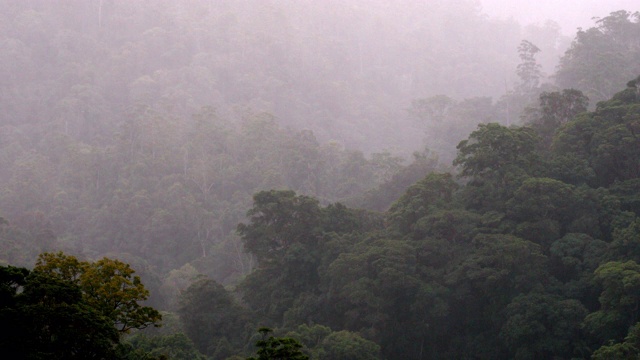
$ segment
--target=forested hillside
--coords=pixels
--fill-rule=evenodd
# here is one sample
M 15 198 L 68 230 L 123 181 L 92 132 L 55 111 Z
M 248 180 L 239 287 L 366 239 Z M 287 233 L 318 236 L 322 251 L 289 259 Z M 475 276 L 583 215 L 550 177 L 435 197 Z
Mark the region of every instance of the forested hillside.
M 289 191 L 265 191 L 255 194 L 248 221 L 237 227 L 246 249 L 256 258 L 258 268 L 241 281 L 234 293 L 241 298 L 236 299 L 212 280 L 200 279 L 187 289 L 178 308 L 185 330 L 200 351 L 216 359 L 224 359 L 245 347 L 257 325 L 276 327 L 280 334 L 300 340 L 312 358 L 413 359 L 571 359 L 575 358 L 626 359 L 640 356 L 637 306 L 640 301 L 640 224 L 637 197 L 640 175 L 640 141 L 636 135 L 640 125 L 640 76 L 608 101 L 599 103 L 594 112 L 587 112 L 575 90 L 541 94 L 539 115 L 526 127 L 506 127 L 496 123 L 482 124 L 458 145 L 459 175 L 433 172 L 410 187 L 384 214 L 346 208 L 338 203 L 322 207 L 316 199 Z M 203 319 L 216 319 L 214 330 Z M 550 118 L 560 119 L 573 112 L 570 116 L 551 125 Z M 543 141 L 551 130 L 552 142 Z M 554 107 L 544 106 L 555 98 Z M 224 299 L 206 303 L 208 298 Z
M 302 346 L 301 351 L 314 359 L 516 359 L 576 358 L 619 359 L 640 354 L 637 305 L 640 300 L 639 230 L 640 124 L 640 14 L 618 10 L 578 31 L 573 41 L 560 35 L 558 24 L 528 25 L 486 17 L 476 1 L 176 1 L 73 0 L 61 2 L 0 0 L 0 262 L 7 305 L 14 296 L 27 313 L 51 284 L 84 319 L 99 328 L 92 340 L 107 340 L 99 348 L 116 357 L 243 359 L 253 354 L 260 335 Z M 119 335 L 93 315 L 86 288 L 6 265 L 30 268 L 58 250 L 77 257 L 86 267 L 105 257 L 132 267 L 150 292 L 146 304 L 163 312 L 164 327 Z
M 217 2 L 195 1 L 141 3 L 126 1 L 66 1 L 62 4 L 48 1 L 3 1 L 0 16 L 0 181 L 0 214 L 8 223 L 0 259 L 28 267 L 42 251 L 60 249 L 91 257 L 119 254 L 161 275 L 189 263 L 225 284 L 250 271 L 253 265 L 234 233 L 256 191 L 287 188 L 317 197 L 324 203 L 339 200 L 384 211 L 405 188 L 442 164 L 449 165 L 454 153 L 453 146 L 480 122 L 489 120 L 496 111 L 490 97 L 505 92 L 504 74 L 515 73 L 519 38 L 526 36 L 540 40 L 550 68 L 560 35 L 552 23 L 542 29 L 486 19 L 473 2 L 463 1 L 454 6 L 438 1 L 428 4 L 374 2 L 341 4 L 310 2 Z M 372 189 L 390 180 L 379 192 Z M 496 41 L 494 33 L 506 36 Z M 453 36 L 457 42 L 444 41 Z

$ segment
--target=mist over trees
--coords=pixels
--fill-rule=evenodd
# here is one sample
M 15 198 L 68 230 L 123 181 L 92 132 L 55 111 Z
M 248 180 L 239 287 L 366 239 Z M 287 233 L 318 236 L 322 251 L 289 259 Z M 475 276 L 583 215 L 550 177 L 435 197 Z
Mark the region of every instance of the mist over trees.
M 297 359 L 575 358 L 615 359 L 638 355 L 638 224 L 639 132 L 640 16 L 634 9 L 615 11 L 567 39 L 557 23 L 526 25 L 486 17 L 477 1 L 249 1 L 0 0 L 0 289 L 3 295 L 0 316 L 8 320 L 42 318 L 31 328 L 21 327 L 1 346 L 26 354 L 32 339 L 34 354 L 52 356 L 68 343 L 67 358 L 220 359 L 270 358 L 277 350 Z M 108 308 L 128 296 L 130 307 L 119 312 Z M 48 343 L 48 328 L 61 336 Z M 148 329 L 163 316 L 163 327 Z
M 115 132 L 113 119 L 122 118 L 138 104 L 181 118 L 189 117 L 204 106 L 214 106 L 229 123 L 247 111 L 266 111 L 276 116 L 281 124 L 299 129 L 311 129 L 322 141 L 335 140 L 349 147 L 368 151 L 394 147 L 410 152 L 419 147 L 421 138 L 411 138 L 414 128 L 408 125 L 404 109 L 412 99 L 443 94 L 458 99 L 480 96 L 497 97 L 513 86 L 517 57 L 514 50 L 522 38 L 532 38 L 547 57 L 545 67 L 550 73 L 563 48 L 558 26 L 551 23 L 523 29 L 518 23 L 488 20 L 473 1 L 450 2 L 432 1 L 428 3 L 371 1 L 342 3 L 283 1 L 216 2 L 198 1 L 161 1 L 142 4 L 125 1 L 69 1 L 62 5 L 48 1 L 16 2 L 7 0 L 3 13 L 3 78 L 5 82 L 2 106 L 10 123 L 48 123 L 49 128 L 88 142 L 110 140 Z M 39 97 L 38 104 L 26 100 Z

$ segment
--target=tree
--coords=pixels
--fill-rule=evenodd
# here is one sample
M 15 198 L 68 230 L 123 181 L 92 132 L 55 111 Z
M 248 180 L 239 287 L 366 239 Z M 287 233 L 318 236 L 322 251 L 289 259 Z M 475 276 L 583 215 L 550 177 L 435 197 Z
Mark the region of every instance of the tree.
M 93 307 L 83 295 L 79 286 L 73 282 L 63 279 L 51 274 L 36 271 L 30 272 L 26 269 L 2 266 L 0 270 L 0 289 L 2 289 L 2 303 L 0 303 L 0 320 L 9 329 L 0 339 L 0 347 L 4 355 L 16 359 L 111 359 L 114 355 L 116 346 L 119 342 L 118 333 L 111 320 L 102 314 L 100 310 Z
M 616 341 L 621 341 L 629 327 L 638 322 L 640 314 L 640 265 L 630 260 L 625 262 L 615 261 L 600 265 L 594 272 L 594 279 L 602 288 L 599 300 L 601 306 L 599 310 L 588 315 L 584 321 L 585 330 L 601 345 L 611 340 Z
M 130 345 L 133 351 L 143 352 L 148 356 L 158 356 L 159 359 L 186 360 L 207 360 L 207 357 L 198 351 L 192 341 L 184 333 L 174 333 L 174 334 L 155 336 L 150 337 L 141 334 L 137 334 L 127 340 L 126 344 Z
M 330 333 L 323 341 L 320 350 L 322 355 L 320 358 L 339 360 L 377 360 L 381 359 L 380 346 L 374 342 L 365 339 L 356 333 L 344 330 Z
M 521 62 L 517 67 L 517 74 L 520 79 L 520 83 L 518 87 L 519 92 L 523 94 L 528 94 L 538 88 L 542 76 L 541 65 L 537 63 L 535 57 L 541 50 L 534 44 L 527 40 L 522 40 L 518 48 L 518 52 Z
M 519 188 L 513 193 L 513 197 L 506 202 L 508 218 L 518 221 L 517 231 L 518 235 L 542 246 L 545 253 L 552 242 L 560 237 L 572 218 L 572 211 L 575 207 L 576 201 L 573 187 L 557 180 L 546 178 L 538 178 L 532 177 L 524 180 Z
M 247 250 L 257 257 L 260 266 L 266 266 L 274 262 L 281 262 L 289 249 L 296 244 L 307 247 L 310 252 L 317 244 L 317 233 L 321 218 L 319 205 L 317 200 L 307 196 L 297 195 L 292 191 L 262 191 L 254 195 L 254 207 L 246 213 L 252 222 L 248 225 L 241 223 L 238 227 L 238 232 L 241 236 Z
M 262 339 L 256 342 L 256 346 L 259 348 L 257 352 L 257 357 L 250 357 L 246 360 L 309 360 L 309 357 L 301 351 L 302 345 L 295 339 L 286 337 L 278 338 L 268 335 L 273 331 L 268 328 L 261 328 L 257 331 L 262 335 Z
M 530 125 L 541 136 L 541 144 L 548 151 L 555 133 L 559 127 L 565 124 L 579 114 L 587 111 L 588 102 L 589 100 L 581 91 L 573 89 L 565 89 L 560 92 L 544 92 L 539 95 L 539 104 L 537 108 L 527 108 L 524 118 L 525 124 Z
M 42 273 L 74 284 L 81 288 L 83 299 L 97 311 L 110 320 L 121 334 L 127 333 L 132 329 L 142 329 L 152 325 L 157 327 L 161 318 L 160 313 L 151 307 L 141 305 L 138 303 L 148 299 L 149 294 L 138 276 L 133 276 L 135 271 L 127 264 L 120 261 L 104 258 L 96 262 L 80 261 L 76 258 L 60 252 L 56 253 L 44 253 L 39 256 L 33 273 Z
M 448 110 L 455 105 L 455 101 L 447 96 L 445 95 L 437 95 L 424 99 L 413 100 L 411 105 L 410 114 L 424 125 L 431 127 L 438 123 L 442 123 Z
M 381 359 L 380 346 L 374 342 L 364 338 L 357 333 L 344 330 L 334 332 L 328 327 L 316 324 L 311 326 L 303 324 L 294 331 L 287 333 L 287 337 L 298 339 L 308 351 L 311 360 L 331 359 L 340 360 L 377 360 Z
M 441 208 L 445 208 L 449 207 L 452 201 L 454 192 L 460 187 L 454 181 L 451 174 L 447 173 L 438 174 L 432 173 L 408 188 L 404 194 L 392 205 L 388 212 L 388 215 L 394 227 L 403 234 L 408 234 L 415 230 L 418 220 Z
M 496 123 L 479 124 L 477 130 L 471 133 L 468 139 L 460 142 L 457 147 L 458 154 L 453 164 L 460 167 L 460 176 L 469 179 L 470 181 L 463 194 L 466 203 L 472 208 L 476 209 L 504 211 L 504 203 L 519 186 L 524 179 L 540 170 L 541 161 L 535 151 L 539 142 L 539 138 L 533 129 L 526 127 L 506 127 Z
M 429 335 L 425 330 L 433 324 L 438 322 L 446 311 L 433 304 L 438 302 L 437 294 L 429 294 L 429 285 L 421 281 L 417 264 L 416 249 L 410 242 L 395 238 L 384 238 L 374 235 L 352 246 L 349 250 L 342 253 L 331 263 L 327 271 L 329 283 L 327 304 L 331 305 L 326 309 L 324 319 L 331 321 L 332 326 L 351 331 L 358 331 L 381 346 L 384 356 L 396 356 L 404 358 L 418 358 L 423 346 Z
M 449 358 L 464 358 L 471 355 L 485 358 L 507 358 L 507 349 L 498 336 L 507 318 L 504 310 L 515 297 L 523 293 L 528 293 L 550 281 L 546 269 L 547 258 L 542 255 L 540 247 L 536 244 L 511 235 L 495 234 L 478 234 L 473 241 L 471 251 L 464 255 L 463 259 L 446 276 L 446 283 L 451 292 L 448 302 L 450 313 L 447 318 L 453 322 L 453 331 L 458 334 L 448 343 Z
M 615 260 L 632 260 L 637 262 L 640 261 L 640 219 L 636 217 L 626 226 L 616 227 L 613 231 L 613 240 L 610 247 Z
M 591 360 L 616 360 L 637 359 L 640 355 L 640 323 L 636 323 L 633 327 L 630 328 L 624 342 L 604 345 L 597 349 L 592 355 Z
M 640 139 L 637 135 L 640 131 L 640 109 L 637 105 L 637 88 L 633 80 L 626 89 L 614 95 L 610 100 L 599 103 L 595 111 L 581 114 L 561 127 L 554 137 L 552 149 L 554 155 L 562 157 L 571 156 L 577 161 L 586 161 L 595 173 L 595 178 L 590 185 L 607 187 L 617 181 L 621 182 L 640 177 Z
M 591 309 L 597 307 L 597 294 L 596 285 L 593 281 L 593 272 L 608 257 L 608 244 L 601 240 L 597 240 L 586 234 L 578 233 L 569 233 L 552 243 L 549 251 L 550 255 L 551 273 L 554 277 L 563 283 L 563 292 L 567 297 L 581 299 L 584 305 Z
M 250 307 L 269 319 L 277 321 L 292 304 L 297 296 L 306 291 L 313 291 L 319 282 L 318 268 L 321 258 L 321 248 L 323 217 L 322 211 L 316 199 L 311 197 L 296 194 L 292 191 L 280 191 L 272 190 L 260 192 L 254 195 L 254 207 L 246 213 L 250 218 L 250 224 L 239 224 L 238 229 L 246 248 L 258 261 L 258 269 L 244 279 L 240 287 L 244 294 L 244 299 Z
M 640 53 L 640 49 L 637 44 L 637 40 L 640 35 L 640 13 L 621 10 L 612 13 L 605 17 L 596 20 L 596 25 L 586 30 L 579 29 L 572 44 L 561 59 L 555 76 L 557 85 L 563 88 L 571 88 L 580 90 L 592 100 L 594 104 L 610 97 L 631 78 L 637 76 L 640 72 L 640 64 L 636 61 Z
M 587 353 L 581 343 L 581 323 L 588 312 L 579 301 L 572 299 L 564 299 L 558 296 L 538 293 L 529 293 L 531 294 L 517 296 L 506 308 L 507 318 L 500 332 L 500 338 L 504 341 L 511 352 L 510 358 L 517 359 L 547 359 L 556 357 L 569 358 L 578 353 Z
M 186 333 L 199 351 L 217 360 L 224 359 L 228 356 L 238 353 L 244 344 L 247 337 L 246 329 L 249 323 L 249 319 L 244 308 L 237 304 L 231 293 L 227 292 L 221 285 L 210 279 L 201 279 L 189 286 L 182 294 L 178 311 Z
M 368 191 L 359 197 L 354 199 L 350 199 L 349 205 L 382 212 L 388 209 L 390 205 L 400 197 L 408 187 L 423 178 L 430 173 L 436 170 L 438 166 L 438 156 L 426 149 L 424 152 L 413 152 L 413 162 L 395 173 L 391 179 Z
M 535 165 L 533 155 L 538 138 L 531 128 L 523 127 L 506 127 L 495 123 L 479 124 L 477 130 L 470 134 L 469 138 L 460 142 L 457 147 L 458 155 L 454 162 L 456 166 L 461 166 L 461 176 L 474 179 L 495 172 L 501 179 L 510 171 L 518 170 L 525 171 L 531 171 L 531 166 Z

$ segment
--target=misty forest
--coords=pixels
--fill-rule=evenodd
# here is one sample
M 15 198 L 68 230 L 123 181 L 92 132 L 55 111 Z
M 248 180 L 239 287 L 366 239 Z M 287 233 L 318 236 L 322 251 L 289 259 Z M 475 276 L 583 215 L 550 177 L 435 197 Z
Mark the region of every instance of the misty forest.
M 479 359 L 640 359 L 640 14 L 637 9 L 617 9 L 566 35 L 557 22 L 524 25 L 513 19 L 490 18 L 477 0 L 384 1 L 212 0 L 0 0 L 0 324 L 0 356 L 7 359 L 243 360 L 248 359 L 348 360 Z

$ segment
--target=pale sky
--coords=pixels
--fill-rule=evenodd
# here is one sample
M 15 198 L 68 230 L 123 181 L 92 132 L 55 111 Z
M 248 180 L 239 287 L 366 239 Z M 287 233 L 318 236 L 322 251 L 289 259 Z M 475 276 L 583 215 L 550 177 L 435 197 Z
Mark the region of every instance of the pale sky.
M 574 35 L 578 27 L 585 29 L 592 27 L 594 23 L 592 17 L 604 17 L 616 10 L 640 11 L 640 0 L 480 0 L 484 12 L 491 17 L 508 18 L 512 17 L 520 23 L 526 25 L 533 23 L 543 24 L 547 19 L 551 19 L 560 25 L 564 34 L 570 36 Z

